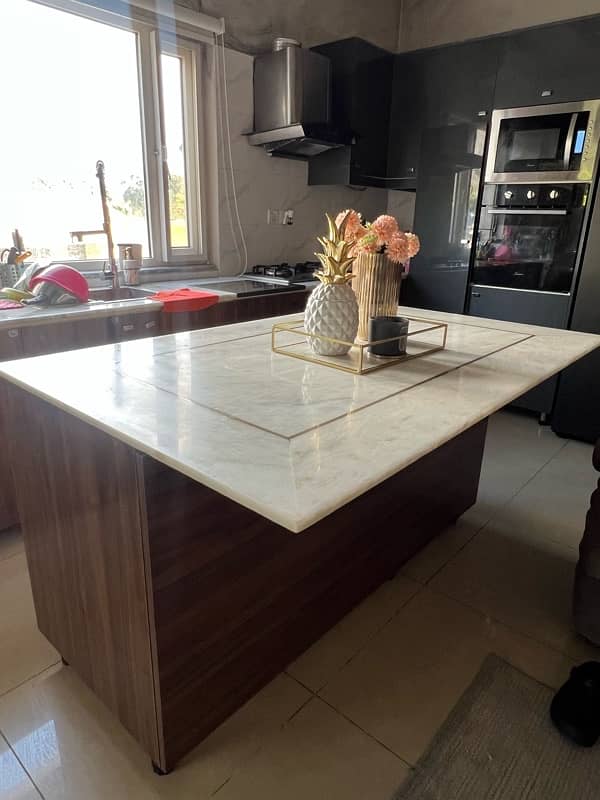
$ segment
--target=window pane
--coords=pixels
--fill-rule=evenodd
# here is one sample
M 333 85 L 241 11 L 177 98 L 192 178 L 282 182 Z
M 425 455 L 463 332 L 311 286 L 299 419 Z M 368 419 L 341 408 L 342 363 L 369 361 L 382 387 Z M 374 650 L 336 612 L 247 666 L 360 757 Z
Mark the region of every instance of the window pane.
M 107 247 L 104 235 L 81 236 L 81 244 L 73 243 L 69 232 L 102 230 L 103 220 L 95 165 L 98 159 L 105 161 L 107 189 L 115 242 L 142 242 L 145 256 L 150 256 L 147 224 L 137 67 L 136 34 L 23 0 L 0 3 L 0 29 L 3 35 L 0 51 L 0 106 L 3 110 L 0 158 L 0 247 L 10 243 L 10 231 L 16 227 L 22 232 L 25 245 L 36 257 L 107 259 Z
M 188 223 L 185 152 L 182 60 L 176 56 L 161 54 L 165 139 L 167 151 L 171 247 L 190 247 Z

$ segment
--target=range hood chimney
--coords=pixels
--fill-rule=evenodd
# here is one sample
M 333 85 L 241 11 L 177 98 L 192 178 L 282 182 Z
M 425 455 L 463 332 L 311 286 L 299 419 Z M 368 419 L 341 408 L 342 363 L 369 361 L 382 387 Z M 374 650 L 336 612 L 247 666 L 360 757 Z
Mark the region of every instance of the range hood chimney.
M 299 42 L 293 39 L 279 38 L 274 41 L 273 51 L 256 57 L 254 63 L 254 130 L 249 136 L 250 144 L 264 147 L 269 155 L 303 160 L 349 143 L 351 137 L 333 129 L 331 122 L 331 71 L 329 59 L 324 55 L 302 48 Z

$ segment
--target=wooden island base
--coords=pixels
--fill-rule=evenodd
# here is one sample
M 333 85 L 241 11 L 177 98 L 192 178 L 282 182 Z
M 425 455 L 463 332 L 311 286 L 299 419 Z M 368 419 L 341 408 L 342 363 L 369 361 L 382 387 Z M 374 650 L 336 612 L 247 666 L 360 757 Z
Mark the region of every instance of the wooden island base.
M 294 534 L 57 408 L 4 382 L 2 400 L 13 443 L 11 457 L 39 628 L 84 681 L 120 719 L 161 771 L 167 771 L 203 738 L 386 579 L 392 578 L 402 564 L 475 502 L 487 421 L 471 428 L 303 532 Z

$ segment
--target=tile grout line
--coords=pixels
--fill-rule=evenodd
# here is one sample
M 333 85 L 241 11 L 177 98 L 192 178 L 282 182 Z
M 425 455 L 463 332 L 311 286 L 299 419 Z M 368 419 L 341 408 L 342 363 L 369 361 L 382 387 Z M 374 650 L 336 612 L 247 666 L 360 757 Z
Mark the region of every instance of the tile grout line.
M 393 750 L 387 745 L 375 736 L 364 729 L 357 723 L 337 708 L 324 698 L 320 696 L 316 697 L 333 711 L 370 739 L 373 740 L 407 767 L 412 770 L 414 769 L 415 765 L 408 761 Z
M 560 454 L 567 445 L 570 440 L 566 440 L 556 452 L 551 456 L 504 502 L 496 508 L 492 514 L 475 532 L 469 539 L 460 546 L 458 550 L 425 581 L 424 586 L 428 586 L 433 579 L 447 566 L 455 560 L 465 548 L 473 542 L 475 538 L 479 536 L 489 524 L 497 518 L 497 514 L 507 507 L 537 476 L 547 466 Z
M 23 763 L 2 730 L 0 730 L 0 740 L 3 740 L 6 744 L 10 752 L 11 752 L 22 769 L 27 776 L 35 790 L 38 794 L 42 800 L 45 800 L 44 796 L 32 777 L 26 766 Z
M 219 793 L 232 779 L 250 760 L 256 758 L 264 749 L 267 743 L 263 742 L 258 744 L 254 751 L 248 755 L 247 759 L 243 760 L 237 767 L 233 768 L 231 774 L 215 789 L 210 793 L 209 797 L 213 797 Z M 277 733 L 281 733 L 294 717 L 302 711 L 315 697 L 313 692 L 284 671 L 285 675 L 308 691 L 310 695 L 291 715 L 278 726 Z
M 1 693 L 0 694 L 0 700 L 6 697 L 11 693 L 24 686 L 31 681 L 32 681 L 39 677 L 52 668 L 61 663 L 60 656 L 57 661 L 53 662 L 36 673 L 26 678 L 22 681 L 14 686 Z
M 577 663 L 576 658 L 569 653 L 546 641 L 537 638 L 531 634 L 521 630 L 491 614 L 464 600 L 456 598 L 444 591 L 438 589 L 428 588 L 432 593 L 456 603 L 501 626 L 512 633 L 522 637 L 559 655 L 573 663 Z M 586 641 L 582 636 L 582 641 Z

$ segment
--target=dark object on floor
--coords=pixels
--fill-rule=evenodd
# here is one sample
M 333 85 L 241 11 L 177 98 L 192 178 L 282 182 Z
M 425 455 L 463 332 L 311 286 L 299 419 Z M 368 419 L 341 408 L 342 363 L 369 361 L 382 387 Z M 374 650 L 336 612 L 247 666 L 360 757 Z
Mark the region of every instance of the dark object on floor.
M 597 800 L 600 796 L 600 759 L 597 751 L 578 747 L 564 738 L 553 728 L 547 711 L 554 693 L 551 689 L 519 671 L 493 653 L 487 658 L 471 685 L 457 703 L 408 778 L 394 796 L 394 800 L 514 800 L 521 797 L 530 800 Z
M 569 680 L 562 686 L 553 699 L 550 708 L 550 713 L 553 723 L 562 734 L 577 744 L 587 748 L 594 745 L 600 736 L 600 662 L 590 661 L 573 668 Z
M 592 494 L 584 532 L 580 547 L 580 555 L 576 570 L 574 589 L 573 608 L 574 622 L 577 632 L 595 644 L 600 646 L 600 479 L 598 487 Z M 600 439 L 595 446 L 593 457 L 593 463 L 596 470 L 600 472 Z

